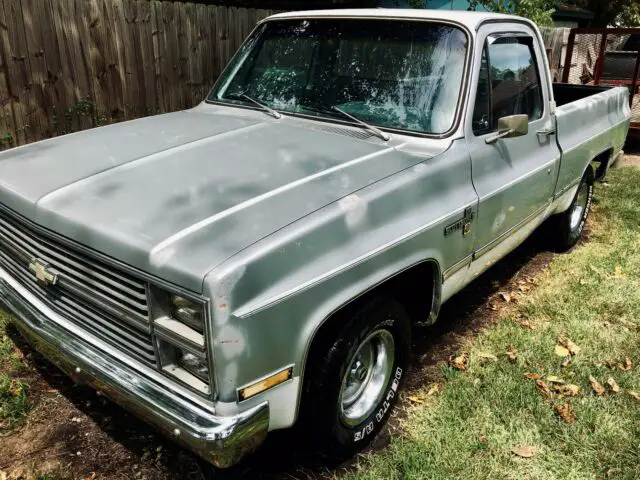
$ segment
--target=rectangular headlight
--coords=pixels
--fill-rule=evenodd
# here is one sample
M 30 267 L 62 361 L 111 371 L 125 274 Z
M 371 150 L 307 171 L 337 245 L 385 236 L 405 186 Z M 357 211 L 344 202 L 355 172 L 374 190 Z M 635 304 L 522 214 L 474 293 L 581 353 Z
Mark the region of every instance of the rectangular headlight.
M 209 371 L 207 361 L 207 359 L 179 349 L 176 349 L 177 364 L 179 366 L 208 384 L 209 382 Z
M 202 333 L 204 332 L 204 317 L 202 304 L 199 304 L 178 295 L 171 295 L 171 316 L 175 319 Z

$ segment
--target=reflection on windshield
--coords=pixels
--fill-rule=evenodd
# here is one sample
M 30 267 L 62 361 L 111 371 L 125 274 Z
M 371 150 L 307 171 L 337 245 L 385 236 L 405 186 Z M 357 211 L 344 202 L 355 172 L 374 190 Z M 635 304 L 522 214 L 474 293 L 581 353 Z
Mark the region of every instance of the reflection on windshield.
M 456 27 L 435 23 L 399 21 L 326 19 L 273 21 L 265 23 L 245 46 L 208 99 L 242 105 L 241 95 L 247 95 L 274 109 L 284 112 L 336 118 L 330 113 L 334 106 L 363 121 L 378 126 L 427 133 L 443 133 L 452 128 L 463 76 L 467 43 L 464 33 Z

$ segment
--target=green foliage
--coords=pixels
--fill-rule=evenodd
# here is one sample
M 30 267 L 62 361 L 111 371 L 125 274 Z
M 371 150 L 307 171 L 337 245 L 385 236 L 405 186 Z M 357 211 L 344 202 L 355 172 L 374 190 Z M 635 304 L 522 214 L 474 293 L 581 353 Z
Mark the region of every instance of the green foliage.
M 640 0 L 635 1 L 630 1 L 627 5 L 618 15 L 615 20 L 615 24 L 621 27 L 640 27 Z
M 528 18 L 541 27 L 553 25 L 552 16 L 555 10 L 553 0 L 470 0 L 469 5 L 469 10 L 476 10 L 478 5 L 482 5 L 489 11 L 498 13 L 513 14 Z
M 425 1 L 426 0 L 408 0 L 408 5 L 412 8 L 426 8 Z

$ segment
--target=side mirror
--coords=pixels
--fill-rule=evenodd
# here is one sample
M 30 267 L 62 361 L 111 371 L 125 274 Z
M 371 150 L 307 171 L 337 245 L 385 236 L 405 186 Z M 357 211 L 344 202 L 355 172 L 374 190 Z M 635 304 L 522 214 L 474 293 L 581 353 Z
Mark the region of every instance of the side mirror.
M 511 138 L 526 135 L 528 132 L 528 115 L 525 114 L 521 115 L 514 115 L 502 117 L 498 119 L 498 133 L 490 137 L 489 137 L 484 141 L 488 144 L 492 144 L 502 138 Z

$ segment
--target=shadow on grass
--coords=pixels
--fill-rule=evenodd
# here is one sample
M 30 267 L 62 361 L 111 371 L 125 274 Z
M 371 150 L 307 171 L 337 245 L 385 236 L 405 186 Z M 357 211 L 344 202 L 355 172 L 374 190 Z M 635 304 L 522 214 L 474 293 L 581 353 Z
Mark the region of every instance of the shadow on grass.
M 476 334 L 495 320 L 495 314 L 486 305 L 491 296 L 505 288 L 523 268 L 527 275 L 533 275 L 547 264 L 552 255 L 548 248 L 546 229 L 544 225 L 519 247 L 470 284 L 443 306 L 439 322 L 433 327 L 414 329 L 414 362 L 407 379 L 407 388 L 409 392 L 429 382 L 438 380 L 435 366 L 446 359 L 459 348 L 461 341 Z M 87 387 L 78 386 L 38 354 L 33 352 L 30 360 L 44 381 L 39 389 L 56 389 L 78 409 L 91 418 L 113 441 L 125 446 L 132 456 L 131 464 L 139 464 L 139 470 L 145 478 L 158 479 L 168 478 L 195 479 L 200 478 L 195 457 L 172 442 L 159 436 L 156 431 L 112 402 L 106 400 Z M 239 466 L 230 470 L 210 472 L 210 478 L 298 479 L 330 477 L 338 469 L 349 468 L 350 462 L 340 465 L 329 465 L 313 456 L 304 447 L 304 433 L 297 429 L 272 432 L 263 446 Z M 149 450 L 155 450 L 160 444 L 163 448 L 161 470 L 144 462 Z M 10 327 L 8 334 L 25 355 L 32 351 L 15 329 Z M 88 467 L 102 476 L 118 467 L 100 464 L 101 460 L 96 459 L 94 464 L 89 463 Z M 376 450 L 386 446 L 390 438 L 388 430 L 384 429 L 369 449 Z M 105 457 L 108 463 L 108 450 Z

